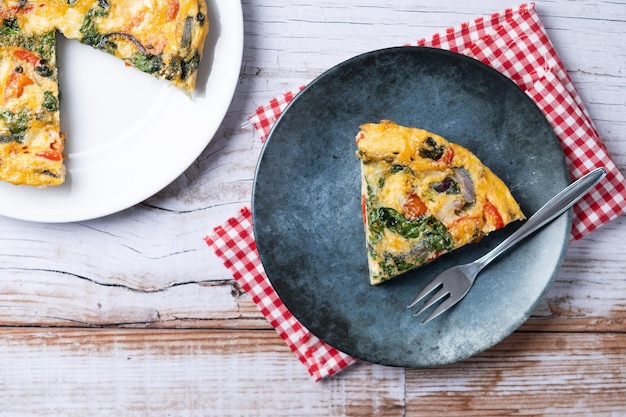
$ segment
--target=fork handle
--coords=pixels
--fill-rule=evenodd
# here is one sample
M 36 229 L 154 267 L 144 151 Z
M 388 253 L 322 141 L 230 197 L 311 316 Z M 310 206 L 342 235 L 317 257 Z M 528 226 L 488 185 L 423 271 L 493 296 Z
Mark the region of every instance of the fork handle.
M 560 192 L 545 204 L 518 229 L 495 248 L 482 257 L 478 259 L 475 263 L 480 265 L 481 270 L 501 254 L 528 236 L 544 226 L 562 214 L 580 199 L 606 175 L 606 171 L 602 168 L 597 168 L 574 182 Z

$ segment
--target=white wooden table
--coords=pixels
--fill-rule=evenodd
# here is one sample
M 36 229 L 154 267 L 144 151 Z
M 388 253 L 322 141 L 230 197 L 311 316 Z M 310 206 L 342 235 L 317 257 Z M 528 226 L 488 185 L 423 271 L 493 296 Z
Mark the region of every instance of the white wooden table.
M 473 358 L 438 369 L 412 370 L 360 363 L 321 383 L 316 384 L 202 240 L 208 232 L 250 202 L 254 171 L 261 144 L 252 129 L 241 125 L 255 108 L 276 95 L 306 83 L 331 66 L 361 52 L 411 42 L 451 26 L 519 4 L 510 1 L 344 0 L 244 0 L 245 46 L 238 90 L 221 128 L 196 162 L 170 186 L 141 204 L 105 218 L 72 224 L 36 224 L 0 217 L 0 416 L 253 416 L 550 415 L 626 415 L 626 220 L 619 218 L 571 246 L 555 284 L 529 320 L 518 331 L 493 348 Z M 626 5 L 624 1 L 548 0 L 537 3 L 537 10 L 617 165 L 626 171 Z

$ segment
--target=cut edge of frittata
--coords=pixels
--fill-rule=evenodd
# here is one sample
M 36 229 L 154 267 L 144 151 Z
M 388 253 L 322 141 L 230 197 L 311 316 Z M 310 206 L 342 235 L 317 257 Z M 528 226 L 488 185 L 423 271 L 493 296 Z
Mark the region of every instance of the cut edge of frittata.
M 57 186 L 65 181 L 66 171 L 63 159 L 65 137 L 60 130 L 59 97 L 56 62 L 54 30 L 41 35 L 22 33 L 16 19 L 4 19 L 0 28 L 0 179 L 16 185 L 47 186 Z

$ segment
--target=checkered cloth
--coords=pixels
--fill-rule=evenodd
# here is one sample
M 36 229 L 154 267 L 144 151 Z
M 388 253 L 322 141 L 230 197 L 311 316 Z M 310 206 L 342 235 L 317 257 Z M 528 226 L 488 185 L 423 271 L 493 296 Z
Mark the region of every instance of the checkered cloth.
M 225 225 L 215 228 L 213 234 L 204 238 L 207 243 L 223 261 L 225 266 L 232 271 L 234 278 L 244 291 L 248 293 L 261 312 L 308 370 L 311 376 L 317 381 L 334 374 L 353 363 L 355 359 L 337 350 L 319 339 L 302 326 L 286 308 L 277 295 L 266 276 L 256 249 L 252 226 L 252 214 L 248 208 L 244 206 L 236 217 L 229 219 Z
M 595 189 L 575 205 L 571 240 L 577 240 L 626 211 L 626 181 L 609 155 L 592 122 L 574 86 L 549 39 L 532 2 L 527 4 L 469 22 L 408 45 L 436 47 L 458 52 L 482 61 L 509 77 L 535 101 L 551 125 L 562 147 L 571 176 L 577 178 L 597 167 L 604 167 L 608 174 Z M 272 288 L 263 271 L 252 235 L 251 213 L 245 207 L 238 216 L 227 221 L 223 226 L 217 227 L 212 235 L 206 237 L 206 241 L 223 260 L 243 289 L 251 294 L 253 300 L 316 380 L 332 375 L 353 363 L 355 359 L 331 347 L 307 331 L 286 309 Z M 288 104 L 304 86 L 271 100 L 267 105 L 259 107 L 248 120 L 260 134 L 262 142 L 266 139 L 274 123 Z

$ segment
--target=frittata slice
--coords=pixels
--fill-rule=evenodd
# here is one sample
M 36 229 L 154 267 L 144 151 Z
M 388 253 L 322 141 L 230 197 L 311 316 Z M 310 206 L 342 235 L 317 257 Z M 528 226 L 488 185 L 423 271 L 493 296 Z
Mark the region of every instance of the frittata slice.
M 42 34 L 29 33 L 21 29 L 16 18 L 5 18 L 0 27 L 0 179 L 11 183 L 38 186 L 60 185 L 65 180 L 65 168 L 63 162 L 64 136 L 60 133 L 59 102 L 55 49 L 55 36 L 53 31 Z
M 384 120 L 379 123 L 364 124 L 356 137 L 362 175 L 362 203 L 371 284 L 379 284 L 409 270 L 414 269 L 450 251 L 479 240 L 489 233 L 525 216 L 505 183 L 466 148 L 450 142 L 440 136 L 422 129 L 401 126 L 391 121 Z

